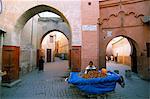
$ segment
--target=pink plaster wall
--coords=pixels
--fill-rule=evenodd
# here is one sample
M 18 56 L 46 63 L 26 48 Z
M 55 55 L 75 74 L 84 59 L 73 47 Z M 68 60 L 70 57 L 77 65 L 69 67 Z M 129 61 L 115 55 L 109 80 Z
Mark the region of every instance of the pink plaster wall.
M 97 30 L 99 29 L 94 30 L 96 31 L 83 31 L 82 29 L 82 43 L 81 58 L 81 65 L 82 63 L 81 68 L 83 69 L 88 65 L 89 61 L 93 61 L 96 66 L 98 66 L 99 59 L 98 58 L 98 52 L 99 54 L 98 45 L 98 32 Z M 81 0 L 81 24 L 84 25 L 94 25 L 98 26 L 97 25 L 99 14 L 99 4 L 98 0 Z M 91 5 L 88 4 L 90 1 Z

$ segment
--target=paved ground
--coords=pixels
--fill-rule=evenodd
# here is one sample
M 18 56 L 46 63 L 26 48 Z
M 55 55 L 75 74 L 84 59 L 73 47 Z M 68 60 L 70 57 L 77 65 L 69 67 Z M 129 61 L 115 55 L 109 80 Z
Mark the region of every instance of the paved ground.
M 131 77 L 125 77 L 125 70 L 130 70 L 131 68 L 129 66 L 125 65 L 117 64 L 113 62 L 107 62 L 107 69 L 110 70 L 119 70 L 121 75 L 123 75 L 124 76 L 126 85 L 125 88 L 121 88 L 118 84 L 116 87 L 115 93 L 114 96 L 116 96 L 121 97 L 118 99 L 150 99 L 150 82 L 140 79 L 137 74 L 133 73 L 132 73 Z M 114 97 L 113 99 L 115 99 Z
M 67 61 L 63 61 L 57 60 L 57 62 L 56 62 L 45 64 L 45 68 L 44 72 L 39 72 L 36 70 L 32 72 L 21 78 L 22 80 L 22 82 L 15 86 L 11 88 L 1 87 L 0 94 L 1 94 L 0 99 L 88 99 L 88 97 L 84 96 L 79 90 L 74 87 L 70 86 L 66 83 L 62 77 L 67 69 Z M 125 88 L 121 88 L 118 84 L 116 87 L 116 89 L 114 93 L 108 94 L 107 99 L 149 99 L 148 94 L 150 94 L 148 84 L 150 84 L 146 81 L 141 80 L 136 74 L 132 74 L 132 77 L 130 78 L 125 78 L 126 83 L 126 87 Z M 117 68 L 118 70 L 118 67 L 123 66 L 120 68 L 122 72 L 126 69 L 130 69 L 127 66 L 118 64 L 115 64 L 111 62 L 109 63 L 107 63 L 107 69 L 112 69 Z M 98 97 L 101 99 L 103 98 Z

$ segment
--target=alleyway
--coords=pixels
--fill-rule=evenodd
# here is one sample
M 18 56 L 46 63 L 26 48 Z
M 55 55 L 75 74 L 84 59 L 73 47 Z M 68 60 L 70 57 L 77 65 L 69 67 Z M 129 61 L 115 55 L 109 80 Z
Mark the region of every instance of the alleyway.
M 70 86 L 65 82 L 63 77 L 62 77 L 67 69 L 67 67 L 68 61 L 61 60 L 57 60 L 57 62 L 54 62 L 45 64 L 45 67 L 44 72 L 39 72 L 36 70 L 28 74 L 22 78 L 22 82 L 15 86 L 11 88 L 1 87 L 1 95 L 0 99 L 87 99 L 87 97 L 83 96 L 80 91 L 79 91 L 75 88 Z M 117 83 L 117 86 L 115 92 L 108 95 L 108 99 L 148 99 L 148 82 L 146 81 L 141 80 L 136 74 L 133 74 L 131 78 L 125 79 L 126 83 L 126 84 L 125 88 L 121 88 Z M 108 63 L 107 65 L 111 66 L 111 68 L 118 66 L 117 69 L 120 65 L 118 64 L 119 65 L 112 63 Z M 124 68 L 127 66 L 122 65 Z
M 76 91 L 78 90 L 74 90 L 70 88 L 69 87 L 67 83 L 66 83 L 62 77 L 67 69 L 68 61 L 63 61 L 56 59 L 57 62 L 47 63 L 45 65 L 44 72 L 39 72 L 38 70 L 34 71 L 29 74 L 28 73 L 25 77 L 21 78 L 22 82 L 12 88 L 6 88 L 2 87 L 1 92 L 2 90 L 2 94 L 0 99 L 64 99 L 68 98 L 72 99 L 73 96 L 76 99 L 76 97 L 79 97 L 79 92 Z

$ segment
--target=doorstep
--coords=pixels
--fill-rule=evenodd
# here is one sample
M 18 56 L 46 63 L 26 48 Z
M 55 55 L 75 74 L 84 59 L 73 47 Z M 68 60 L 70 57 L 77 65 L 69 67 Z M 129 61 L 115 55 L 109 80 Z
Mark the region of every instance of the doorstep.
M 21 79 L 19 79 L 10 83 L 1 83 L 1 86 L 5 87 L 9 87 L 10 88 L 17 84 L 21 82 Z

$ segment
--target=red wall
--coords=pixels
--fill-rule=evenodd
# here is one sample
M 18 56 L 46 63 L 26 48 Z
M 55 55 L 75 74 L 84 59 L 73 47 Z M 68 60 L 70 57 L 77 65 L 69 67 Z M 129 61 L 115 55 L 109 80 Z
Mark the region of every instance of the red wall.
M 142 16 L 150 16 L 150 10 L 149 12 L 150 6 L 150 1 L 148 0 L 142 1 L 144 0 L 123 0 L 121 8 L 119 5 L 120 5 L 119 0 L 113 0 L 109 1 L 106 1 L 100 2 L 100 16 L 99 20 L 100 32 L 100 49 L 104 51 L 100 51 L 100 55 L 101 61 L 100 59 L 100 64 L 105 64 L 105 52 L 104 54 L 107 45 L 109 41 L 115 37 L 119 36 L 121 35 L 130 39 L 135 46 L 137 51 L 137 53 L 138 63 L 137 61 L 138 72 L 142 78 L 146 79 L 150 79 L 149 73 L 149 64 L 150 58 L 147 57 L 146 42 L 150 42 L 150 29 L 148 24 L 143 23 L 141 19 L 144 17 Z M 107 31 L 112 31 L 112 35 L 108 37 L 107 35 Z
M 87 30 L 83 30 L 82 28 L 82 54 L 81 52 L 82 63 L 81 61 L 82 67 L 80 68 L 84 69 L 88 65 L 89 61 L 93 61 L 96 66 L 100 65 L 98 64 L 99 60 L 99 43 L 98 38 L 99 40 L 98 36 L 98 34 L 99 36 L 98 31 L 96 27 L 96 30 L 91 30 L 93 31 Z M 85 25 L 92 25 L 97 27 L 97 21 L 99 16 L 99 3 L 98 1 L 100 0 L 81 0 L 81 22 L 82 26 Z M 91 5 L 89 4 L 90 2 L 91 4 Z

